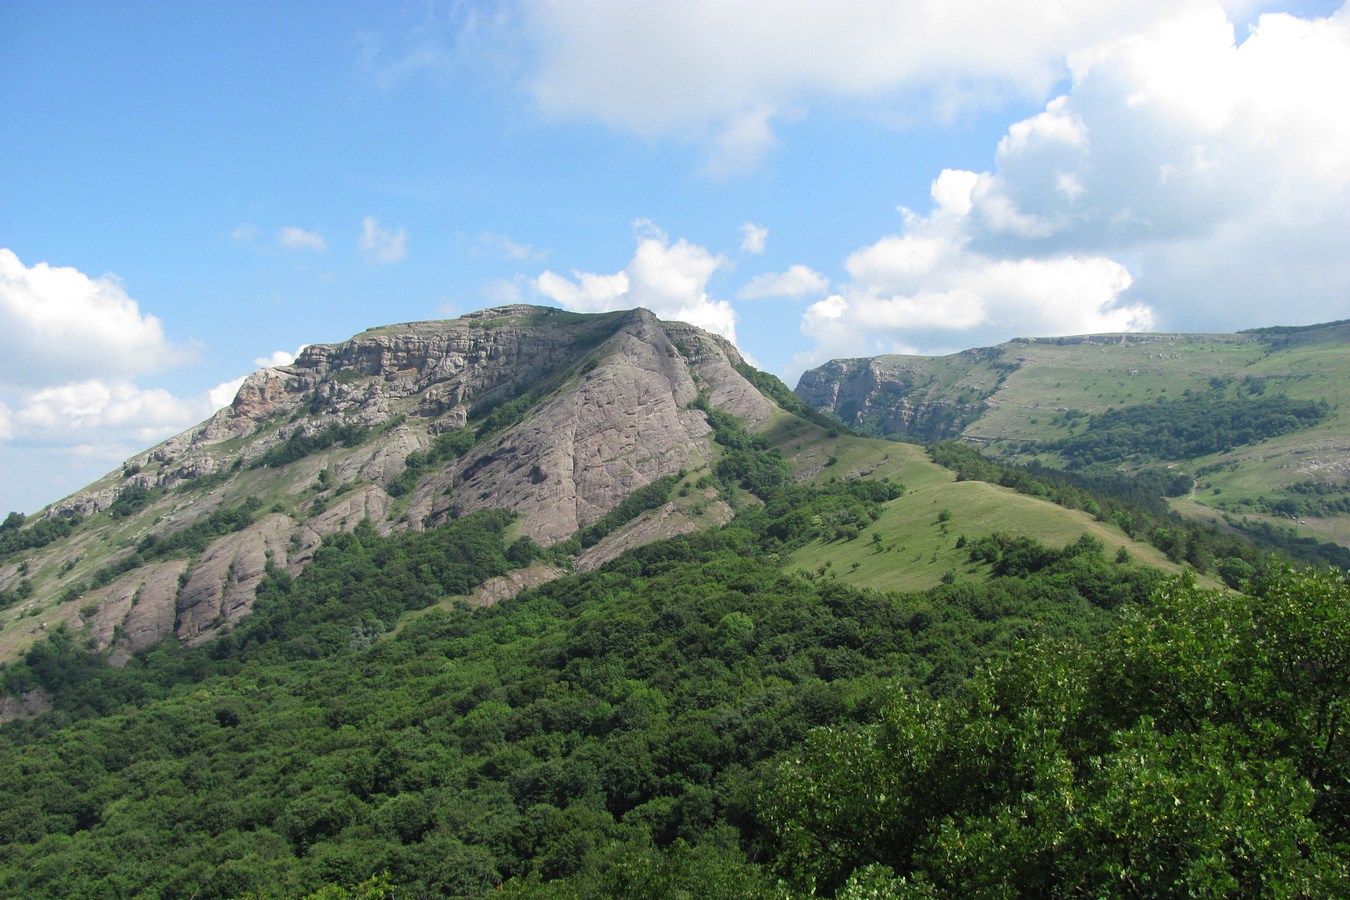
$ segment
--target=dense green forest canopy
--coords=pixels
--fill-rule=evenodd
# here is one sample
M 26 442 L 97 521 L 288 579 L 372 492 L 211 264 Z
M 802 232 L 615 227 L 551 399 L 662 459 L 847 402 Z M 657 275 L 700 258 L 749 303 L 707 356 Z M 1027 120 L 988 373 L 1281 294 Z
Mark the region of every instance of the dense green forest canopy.
M 368 523 L 327 539 L 299 577 L 270 568 L 250 617 L 201 648 L 162 643 L 115 670 L 64 627 L 0 674 L 4 693 L 45 692 L 53 711 L 0 728 L 0 894 L 7 896 L 386 897 L 452 896 L 837 897 L 988 895 L 1345 895 L 1350 889 L 1350 756 L 1344 720 L 1350 698 L 1350 587 L 1343 572 L 1296 569 L 1254 552 L 1204 556 L 1244 591 L 1202 590 L 1190 575 L 1170 579 L 1087 536 L 1058 548 L 1004 533 L 962 535 L 961 545 L 984 578 L 912 593 L 855 590 L 828 570 L 785 572 L 783 558 L 806 543 L 857 541 L 905 487 L 861 478 L 800 486 L 777 451 L 728 416 L 707 410 L 719 456 L 709 477 L 739 500 L 732 523 L 633 549 L 593 573 L 571 574 L 488 609 L 451 602 L 488 578 L 541 558 L 565 566 L 569 549 L 508 540 L 510 515 L 486 510 L 427 530 L 380 535 Z M 952 444 L 932 451 L 963 476 L 1003 480 L 1152 533 L 1174 527 L 1154 511 L 989 462 Z M 136 548 L 150 555 L 192 553 L 199 540 L 252 521 L 248 506 L 202 521 L 202 531 Z M 679 478 L 635 494 L 601 531 L 662 503 Z M 446 437 L 427 456 L 451 458 L 472 444 L 469 432 Z M 1179 556 L 1204 543 L 1182 531 Z
M 370 894 L 483 896 L 501 886 L 516 896 L 871 896 L 867 891 L 942 895 L 965 883 L 1013 893 L 1173 893 L 1181 883 L 1239 895 L 1263 878 L 1294 893 L 1334 894 L 1345 888 L 1346 746 L 1341 723 L 1350 671 L 1344 577 L 1263 570 L 1248 596 L 1208 591 L 1108 557 L 1090 538 L 1058 549 L 998 536 L 970 540 L 971 557 L 990 566 L 991 580 L 914 594 L 863 593 L 825 575 L 783 573 L 777 555 L 800 540 L 833 540 L 834 511 L 862 518 L 896 486 L 861 481 L 785 489 L 723 528 L 635 549 L 596 573 L 567 577 L 489 609 L 431 611 L 379 640 L 400 615 L 511 566 L 503 518 L 485 514 L 425 532 L 381 537 L 368 527 L 330 541 L 299 578 L 274 573 L 253 617 L 232 635 L 204 648 L 162 647 L 112 671 L 62 631 L 4 674 L 8 688 L 41 685 L 59 698 L 56 712 L 0 731 L 0 891 L 12 896 L 347 896 L 345 884 Z
M 1315 425 L 1331 411 L 1326 401 L 1304 401 L 1278 395 L 1274 396 L 1224 398 L 1201 394 L 1114 409 L 1090 417 L 1083 433 L 1046 444 L 1046 448 L 1063 456 L 1073 467 L 1105 462 L 1118 462 L 1137 455 L 1163 460 L 1189 459 L 1219 453 Z

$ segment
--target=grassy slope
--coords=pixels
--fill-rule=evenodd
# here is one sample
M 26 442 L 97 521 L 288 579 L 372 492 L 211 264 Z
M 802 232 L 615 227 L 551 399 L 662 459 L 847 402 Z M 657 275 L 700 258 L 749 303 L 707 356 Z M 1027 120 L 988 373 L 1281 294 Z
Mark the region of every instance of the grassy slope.
M 983 579 L 986 568 L 968 563 L 968 552 L 955 546 L 961 533 L 972 539 L 998 532 L 1029 536 L 1049 546 L 1060 547 L 1087 533 L 1101 540 L 1109 552 L 1123 545 L 1137 561 L 1168 570 L 1177 570 L 1156 548 L 1129 539 L 1117 529 L 1096 521 L 1086 514 L 982 482 L 956 482 L 951 472 L 930 462 L 924 449 L 916 445 L 861 438 L 846 437 L 819 444 L 804 440 L 795 448 L 797 458 L 814 459 L 824 446 L 834 455 L 836 462 L 813 476 L 817 482 L 863 474 L 872 479 L 886 478 L 904 484 L 907 494 L 885 505 L 881 518 L 853 541 L 815 541 L 783 560 L 785 568 L 817 572 L 826 565 L 825 574 L 856 586 L 884 590 L 919 590 L 935 587 L 949 571 L 958 582 Z M 945 510 L 949 515 L 945 522 L 938 520 Z M 873 541 L 873 532 L 881 536 L 880 543 Z

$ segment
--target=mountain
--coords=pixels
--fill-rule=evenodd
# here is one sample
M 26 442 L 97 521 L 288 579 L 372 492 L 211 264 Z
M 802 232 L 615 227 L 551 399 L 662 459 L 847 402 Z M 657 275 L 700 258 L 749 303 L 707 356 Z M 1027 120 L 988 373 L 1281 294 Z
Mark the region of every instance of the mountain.
M 1173 507 L 1190 516 L 1254 527 L 1277 526 L 1350 547 L 1350 320 L 1313 326 L 1268 328 L 1233 334 L 1108 334 L 1059 338 L 1028 338 L 942 357 L 898 356 L 835 360 L 803 374 L 795 392 L 806 403 L 867 434 L 922 443 L 959 438 L 1006 462 L 1053 467 L 1093 480 L 1121 474 L 1165 476 Z
M 258 371 L 245 380 L 232 404 L 195 427 L 129 459 L 119 470 L 49 508 L 22 529 L 13 515 L 0 535 L 0 589 L 15 608 L 5 620 L 0 657 L 7 657 L 60 622 L 89 630 L 93 643 L 121 660 L 171 634 L 188 643 L 203 642 L 249 613 L 257 586 L 269 565 L 298 575 L 325 537 L 369 519 L 380 532 L 427 527 L 477 510 L 504 509 L 519 516 L 513 533 L 549 546 L 594 523 L 636 490 L 681 471 L 705 466 L 711 457 L 711 427 L 693 402 L 699 399 L 756 427 L 778 409 L 736 370 L 745 364 L 730 343 L 688 325 L 661 322 L 645 310 L 584 316 L 553 309 L 514 306 L 484 310 L 450 321 L 412 323 L 371 329 L 341 344 L 308 346 L 292 365 Z M 710 502 L 695 515 L 673 506 L 647 540 L 727 519 L 726 504 Z M 605 545 L 592 547 L 576 561 L 580 569 L 594 566 L 626 545 L 617 535 Z
M 11 514 L 0 531 L 0 895 L 20 897 L 751 897 L 951 896 L 972 888 L 1014 897 L 1151 893 L 1346 895 L 1350 748 L 1340 723 L 1350 683 L 1350 585 L 1341 571 L 1300 571 L 1217 529 L 990 460 L 957 441 L 925 447 L 848 434 L 713 336 L 640 310 L 591 316 L 509 306 L 453 320 L 378 328 L 250 377 L 232 406 L 30 520 Z
M 379 534 L 420 531 L 496 509 L 515 517 L 506 533 L 524 559 L 539 547 L 554 548 L 550 558 L 481 585 L 474 602 L 492 602 L 570 570 L 588 571 L 640 544 L 729 522 L 758 477 L 811 483 L 885 477 L 909 489 L 876 511 L 891 539 L 879 554 L 825 540 L 794 549 L 783 565 L 812 570 L 840 560 L 839 578 L 863 587 L 926 589 L 945 577 L 978 578 L 951 528 L 987 533 L 995 528 L 1059 545 L 1086 533 L 1164 569 L 1172 564 L 1163 554 L 1084 512 L 975 482 L 958 482 L 920 449 L 849 435 L 799 401 L 779 380 L 748 367 L 729 342 L 689 325 L 661 321 L 645 309 L 590 315 L 520 305 L 481 310 L 453 320 L 376 327 L 338 344 L 308 346 L 292 365 L 258 371 L 245 380 L 232 403 L 201 424 L 127 460 L 122 467 L 28 520 L 14 513 L 0 527 L 0 662 L 14 659 L 62 625 L 118 666 L 170 636 L 191 646 L 207 643 L 245 621 L 270 573 L 299 576 L 330 537 L 368 523 Z M 964 510 L 956 521 L 933 525 L 935 512 L 949 507 Z M 778 461 L 757 461 L 760 451 L 772 451 Z

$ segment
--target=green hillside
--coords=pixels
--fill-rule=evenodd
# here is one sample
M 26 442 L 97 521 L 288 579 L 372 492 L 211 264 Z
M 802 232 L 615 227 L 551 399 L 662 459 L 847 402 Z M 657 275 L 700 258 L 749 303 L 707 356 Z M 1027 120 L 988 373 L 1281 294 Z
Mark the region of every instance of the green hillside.
M 527 391 L 497 405 L 501 431 L 446 430 L 374 485 L 349 463 L 395 430 L 295 432 L 182 492 L 123 491 L 81 523 L 7 523 L 11 567 L 40 540 L 42 565 L 92 582 L 154 572 L 165 589 L 184 591 L 190 565 L 255 528 L 280 536 L 220 567 L 226 581 L 257 565 L 250 610 L 182 642 L 173 635 L 115 657 L 92 611 L 68 622 L 39 616 L 88 600 L 16 596 L 3 612 L 15 638 L 0 669 L 0 896 L 265 898 L 564 897 L 846 898 L 980 894 L 1004 896 L 1343 896 L 1350 888 L 1350 631 L 1350 584 L 1343 573 L 1297 569 L 1227 529 L 1181 520 L 1162 504 L 1097 493 L 1044 472 L 999 464 L 962 443 L 908 444 L 849 434 L 802 409 L 775 378 L 754 372 L 723 384 L 715 406 L 710 376 L 677 413 L 700 424 L 703 441 L 685 466 L 639 485 L 569 536 L 549 543 L 530 538 L 522 512 L 487 507 L 397 524 L 471 480 L 450 478 L 487 436 L 533 428 L 542 407 Z M 310 538 L 311 556 L 295 571 L 278 564 L 302 508 L 312 524 L 338 512 L 342 526 Z M 1267 421 L 1230 415 L 1224 428 L 1281 428 L 1305 414 L 1333 420 L 1330 405 L 1280 407 Z M 515 466 L 490 485 L 502 496 L 547 482 L 535 466 Z M 1206 410 L 1237 399 L 1235 384 L 1209 384 Z M 205 502 L 187 524 L 162 521 Z M 144 586 L 124 600 L 144 612 Z M 753 424 L 728 406 L 761 412 Z
M 949 435 L 975 444 L 996 458 L 1021 464 L 1033 463 L 1087 473 L 1159 471 L 1193 481 L 1173 502 L 1178 511 L 1208 519 L 1277 525 L 1320 540 L 1350 545 L 1350 322 L 1300 328 L 1273 328 L 1235 334 L 1124 334 L 1018 340 L 986 350 L 940 358 L 878 357 L 869 369 L 878 381 L 865 405 L 855 397 L 844 418 L 851 426 L 909 440 L 916 436 L 885 424 L 898 404 L 922 402 L 938 409 L 963 410 Z
M 760 438 L 715 415 L 719 451 L 707 477 L 739 510 L 731 524 L 637 547 L 592 573 L 569 575 L 485 609 L 456 604 L 408 619 L 408 614 L 490 575 L 558 555 L 508 538 L 508 516 L 481 513 L 423 531 L 381 535 L 367 525 L 329 538 L 300 576 L 270 571 L 251 616 L 214 641 L 196 648 L 167 642 L 116 670 L 62 628 L 1 674 L 8 692 L 47 691 L 53 711 L 0 728 L 0 889 L 6 896 L 387 897 L 785 897 L 946 896 L 977 884 L 998 895 L 1115 895 L 1128 882 L 1155 885 L 1143 894 L 1272 892 L 1332 896 L 1346 889 L 1350 748 L 1337 722 L 1350 697 L 1350 590 L 1343 579 L 1263 566 L 1247 584 L 1250 596 L 1205 590 L 1116 552 L 1124 537 L 1045 502 L 951 475 L 910 446 L 828 435 L 817 426 L 781 418 Z M 917 592 L 885 580 L 919 568 L 924 582 L 942 567 L 958 577 Z M 949 553 L 937 564 L 909 558 L 921 544 Z M 818 467 L 810 484 L 794 483 L 789 465 Z M 1055 528 L 1071 538 L 1060 545 L 1027 538 Z

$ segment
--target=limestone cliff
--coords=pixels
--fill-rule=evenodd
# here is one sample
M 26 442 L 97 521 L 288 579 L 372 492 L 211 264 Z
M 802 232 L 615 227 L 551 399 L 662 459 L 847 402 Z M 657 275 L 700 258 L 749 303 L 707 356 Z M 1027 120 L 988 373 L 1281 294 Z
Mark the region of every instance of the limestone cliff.
M 956 437 L 987 408 L 985 401 L 998 388 L 1000 350 L 971 350 L 942 359 L 898 356 L 834 360 L 804 373 L 794 393 L 812 408 L 834 415 L 850 427 L 862 433 L 930 442 Z

